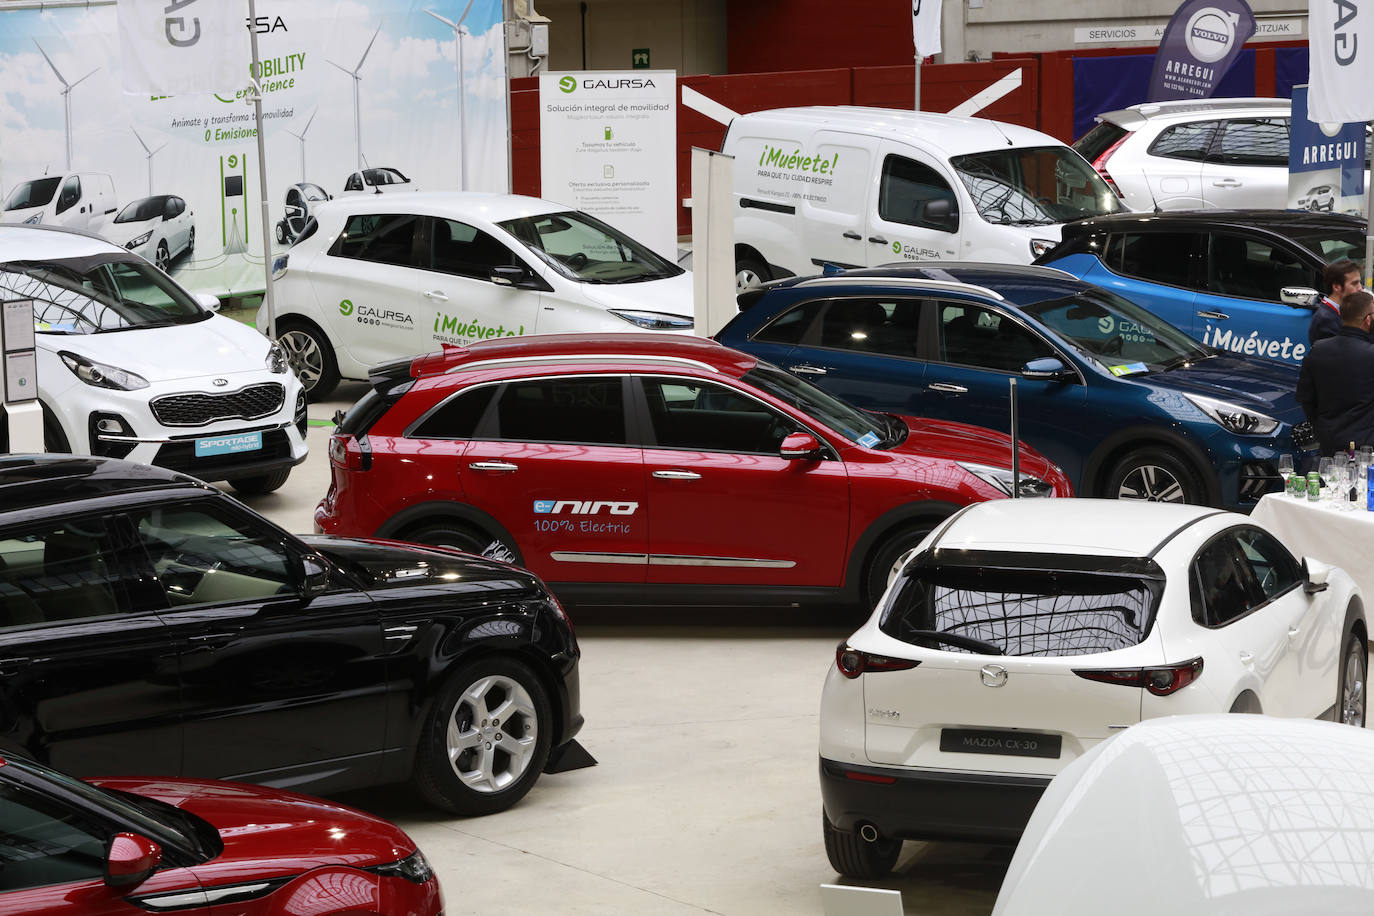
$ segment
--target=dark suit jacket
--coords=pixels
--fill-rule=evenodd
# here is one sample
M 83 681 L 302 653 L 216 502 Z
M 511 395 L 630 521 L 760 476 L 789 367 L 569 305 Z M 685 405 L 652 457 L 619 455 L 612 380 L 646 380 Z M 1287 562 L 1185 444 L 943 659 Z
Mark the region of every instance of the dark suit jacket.
M 1309 348 L 1319 340 L 1335 336 L 1340 332 L 1342 325 L 1339 315 L 1338 310 L 1331 307 L 1329 297 L 1323 297 L 1315 307 L 1308 329 Z
M 1324 456 L 1345 449 L 1352 440 L 1357 446 L 1374 445 L 1374 341 L 1360 329 L 1343 326 L 1336 336 L 1316 341 L 1301 365 L 1297 394 L 1298 399 L 1312 424 Z

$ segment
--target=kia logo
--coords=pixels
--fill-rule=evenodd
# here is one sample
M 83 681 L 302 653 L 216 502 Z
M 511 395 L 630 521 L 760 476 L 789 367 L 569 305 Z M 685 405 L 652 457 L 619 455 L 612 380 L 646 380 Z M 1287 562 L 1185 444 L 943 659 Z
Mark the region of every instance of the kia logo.
M 224 378 L 217 378 L 213 380 L 212 384 L 217 387 L 223 387 L 228 384 L 228 380 Z
M 1000 665 L 994 664 L 989 664 L 982 667 L 980 672 L 982 683 L 986 686 L 995 688 L 999 688 L 1005 685 L 1008 679 L 1008 672 L 1006 668 Z

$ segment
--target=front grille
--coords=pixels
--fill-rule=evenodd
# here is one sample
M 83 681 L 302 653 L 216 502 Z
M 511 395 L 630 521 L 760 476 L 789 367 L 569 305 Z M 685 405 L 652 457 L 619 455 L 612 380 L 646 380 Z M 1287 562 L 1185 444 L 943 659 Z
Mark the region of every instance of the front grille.
M 1275 466 L 1267 462 L 1245 462 L 1241 467 L 1239 487 L 1239 497 L 1241 502 L 1245 503 L 1257 501 L 1264 494 L 1270 492 L 1281 492 L 1284 488 L 1284 480 Z
M 218 421 L 235 419 L 252 420 L 269 416 L 280 410 L 284 402 L 284 385 L 274 382 L 254 385 L 226 394 L 192 393 L 165 396 L 152 401 L 151 406 L 155 416 L 162 425 L 177 427 L 200 426 Z
M 195 454 L 194 439 L 174 440 L 162 445 L 152 463 L 157 466 L 185 473 L 206 480 L 216 480 L 242 466 L 277 461 L 289 461 L 291 457 L 291 446 L 287 433 L 281 429 L 263 430 L 262 449 L 197 458 Z

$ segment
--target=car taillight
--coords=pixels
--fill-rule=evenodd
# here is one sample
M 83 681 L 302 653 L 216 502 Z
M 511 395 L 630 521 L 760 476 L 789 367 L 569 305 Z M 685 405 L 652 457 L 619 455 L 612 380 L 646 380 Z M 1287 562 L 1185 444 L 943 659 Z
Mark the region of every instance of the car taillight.
M 1188 661 L 1171 665 L 1134 668 L 1104 669 L 1073 669 L 1075 674 L 1086 679 L 1105 683 L 1142 688 L 1157 696 L 1168 696 L 1198 679 L 1203 669 L 1203 658 L 1197 657 Z
M 1107 162 L 1110 157 L 1131 134 L 1131 132 L 1127 132 L 1092 162 L 1093 167 L 1113 192 L 1120 199 L 1124 199 L 1124 196 L 1112 177 L 1107 170 Z
M 847 678 L 854 679 L 864 673 L 873 673 L 889 671 L 908 670 L 916 667 L 920 664 L 919 660 L 902 659 L 862 652 L 842 643 L 836 650 L 836 665 L 841 674 Z
M 366 471 L 370 466 L 370 451 L 357 446 L 350 448 L 348 444 L 357 442 L 351 435 L 336 433 L 330 437 L 328 452 L 331 461 L 334 465 L 349 470 Z

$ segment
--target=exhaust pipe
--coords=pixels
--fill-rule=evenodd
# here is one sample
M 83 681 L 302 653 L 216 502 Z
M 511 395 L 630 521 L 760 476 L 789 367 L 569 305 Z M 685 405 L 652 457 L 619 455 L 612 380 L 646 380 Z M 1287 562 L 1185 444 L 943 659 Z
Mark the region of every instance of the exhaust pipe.
M 866 823 L 861 825 L 858 831 L 861 838 L 866 842 L 871 843 L 876 842 L 879 838 L 879 833 L 874 825 Z

